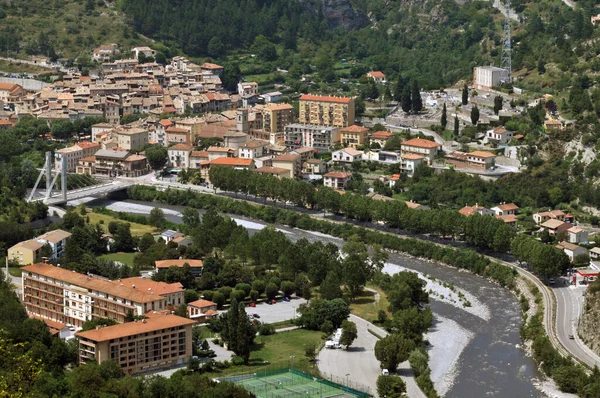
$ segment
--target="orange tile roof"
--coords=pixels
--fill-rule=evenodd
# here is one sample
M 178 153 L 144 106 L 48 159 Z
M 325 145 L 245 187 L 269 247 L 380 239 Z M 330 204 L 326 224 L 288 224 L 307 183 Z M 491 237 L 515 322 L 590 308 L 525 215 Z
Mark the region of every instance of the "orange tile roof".
M 43 240 L 54 243 L 58 243 L 63 240 L 69 238 L 72 234 L 66 231 L 59 229 L 51 231 L 50 231 L 43 234 L 37 237 L 36 239 Z
M 104 327 L 97 330 L 91 330 L 83 332 L 77 332 L 75 336 L 93 341 L 98 342 L 106 341 L 129 336 L 133 336 L 160 330 L 196 324 L 196 321 L 170 314 L 155 314 L 144 321 L 130 322 L 117 325 Z
M 170 120 L 164 119 L 159 122 L 161 125 L 166 127 L 167 126 L 171 126 L 173 124 Z
M 0 125 L 9 125 L 13 126 L 15 124 L 10 121 L 11 120 L 5 119 L 0 119 Z
M 150 279 L 143 278 L 139 277 L 132 277 L 128 278 L 122 279 L 120 283 L 127 285 L 135 285 L 137 289 L 145 290 L 149 292 L 152 291 L 160 295 L 182 292 L 185 290 L 180 282 L 174 283 L 157 282 Z
M 156 268 L 168 268 L 172 266 L 183 267 L 187 263 L 191 267 L 203 267 L 203 261 L 195 259 L 175 259 L 171 260 L 161 260 L 155 261 Z
M 267 109 L 274 110 L 274 111 L 281 110 L 292 110 L 293 108 L 293 106 L 289 104 L 285 103 L 281 103 L 283 104 L 269 104 L 267 107 Z
M 380 71 L 372 71 L 368 73 L 371 77 L 376 78 L 385 78 L 385 74 Z
M 325 173 L 324 177 L 335 178 L 348 178 L 352 176 L 352 174 L 351 173 L 343 172 L 330 172 L 326 174 Z
M 249 167 L 253 164 L 253 159 L 234 158 L 226 157 L 223 157 L 212 160 L 210 163 L 212 165 L 221 165 L 232 166 Z
M 285 155 L 281 155 L 273 159 L 273 161 L 278 161 L 289 162 L 296 161 L 301 158 L 301 155 L 297 154 L 283 154 Z
M 69 283 L 75 285 L 105 293 L 138 303 L 143 303 L 162 300 L 164 299 L 158 295 L 150 294 L 152 293 L 116 282 L 100 279 L 64 269 L 45 263 L 38 263 L 28 266 L 22 267 L 23 272 L 30 272 L 42 275 Z
M 301 102 L 302 101 L 316 101 L 321 102 L 344 103 L 350 103 L 352 100 L 352 98 L 346 97 L 340 97 L 322 96 L 318 96 L 306 94 L 305 94 L 300 97 Z
M 483 158 L 488 158 L 495 157 L 497 156 L 489 152 L 483 151 L 475 151 L 473 152 L 468 153 L 468 155 Z
M 186 133 L 190 132 L 186 129 L 177 127 L 168 127 L 166 130 L 166 132 L 171 133 Z
M 213 302 L 208 300 L 207 300 L 202 299 L 198 300 L 188 303 L 188 306 L 191 306 L 199 308 L 203 308 L 207 307 L 216 306 L 217 304 Z
M 205 63 L 201 65 L 201 68 L 208 69 L 223 69 L 223 66 L 221 66 L 217 64 L 205 62 Z
M 192 145 L 184 143 L 179 143 L 168 148 L 168 150 L 173 150 L 190 151 L 193 147 Z
M 341 130 L 341 132 L 359 133 L 363 133 L 368 131 L 369 130 L 368 128 L 357 125 L 352 125 Z
M 409 160 L 415 160 L 424 159 L 424 156 L 422 155 L 407 153 L 408 154 L 401 155 L 401 158 Z
M 257 168 L 253 170 L 254 172 L 259 173 L 275 174 L 278 175 L 285 174 L 289 174 L 291 170 L 284 168 L 268 166 L 262 166 L 264 167 Z
M 26 248 L 33 251 L 36 251 L 40 249 L 44 246 L 44 244 L 36 240 L 33 239 L 20 242 L 14 245 L 13 247 L 21 247 Z
M 377 131 L 371 135 L 371 138 L 380 139 L 387 139 L 391 137 L 394 134 L 388 131 Z
M 99 148 L 100 146 L 100 144 L 87 141 L 82 141 L 76 144 L 78 146 L 83 149 L 95 148 Z
M 518 206 L 513 203 L 507 203 L 509 204 L 504 203 L 506 204 L 501 204 L 497 206 L 496 207 L 503 211 L 514 210 L 518 210 L 519 208 Z
M 432 141 L 425 139 L 419 138 L 415 138 L 402 142 L 401 145 L 403 145 L 417 147 L 424 148 L 428 148 L 430 149 L 440 147 L 441 145 L 433 141 Z
M 208 151 L 192 151 L 191 156 L 191 157 L 208 158 L 209 156 L 209 155 Z
M 417 209 L 421 207 L 422 205 L 418 203 L 415 202 L 405 201 L 405 205 L 406 204 L 408 208 L 415 209 Z

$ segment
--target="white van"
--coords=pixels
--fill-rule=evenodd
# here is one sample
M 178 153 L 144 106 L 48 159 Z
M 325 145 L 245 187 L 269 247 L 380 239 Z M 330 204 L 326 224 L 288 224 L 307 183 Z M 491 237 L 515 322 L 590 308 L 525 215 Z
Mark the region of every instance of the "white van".
M 388 369 L 382 369 L 382 375 L 389 375 L 389 373 Z

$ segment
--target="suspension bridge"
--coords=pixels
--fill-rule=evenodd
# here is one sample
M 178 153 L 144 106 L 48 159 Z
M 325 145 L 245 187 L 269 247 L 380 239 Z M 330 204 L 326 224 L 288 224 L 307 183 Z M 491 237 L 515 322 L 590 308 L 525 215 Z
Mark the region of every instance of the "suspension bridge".
M 51 152 L 46 152 L 46 160 L 43 168 L 42 168 L 34 186 L 27 199 L 29 202 L 38 201 L 42 201 L 48 205 L 59 205 L 74 200 L 92 196 L 92 197 L 101 196 L 114 192 L 125 190 L 134 185 L 133 183 L 94 177 L 84 174 L 67 173 L 67 160 L 64 156 L 57 168 L 53 168 L 53 157 Z M 43 178 L 44 180 L 45 189 L 38 189 Z

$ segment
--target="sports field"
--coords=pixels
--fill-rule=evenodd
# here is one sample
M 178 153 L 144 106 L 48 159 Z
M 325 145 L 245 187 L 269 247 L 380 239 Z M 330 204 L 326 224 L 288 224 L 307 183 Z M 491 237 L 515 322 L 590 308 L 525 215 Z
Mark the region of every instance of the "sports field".
M 265 372 L 267 373 L 257 373 L 240 376 L 234 376 L 222 379 L 241 385 L 259 398 L 327 398 L 331 397 L 346 398 L 367 397 L 367 394 L 354 390 L 326 380 L 320 379 L 292 369 L 284 369 L 284 370 Z

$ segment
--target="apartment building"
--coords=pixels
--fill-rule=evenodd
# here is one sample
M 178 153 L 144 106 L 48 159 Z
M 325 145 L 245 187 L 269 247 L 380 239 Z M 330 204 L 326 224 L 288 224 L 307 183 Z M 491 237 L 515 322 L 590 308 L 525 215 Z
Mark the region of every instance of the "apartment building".
M 302 147 L 311 147 L 320 152 L 329 151 L 336 143 L 340 141 L 340 128 L 336 127 L 317 125 L 311 125 L 296 123 L 288 125 L 284 127 L 284 143 L 287 148 L 295 149 Z
M 136 321 L 125 324 L 103 327 L 93 330 L 75 333 L 79 340 L 79 363 L 83 364 L 92 362 L 101 363 L 106 360 L 112 360 L 118 363 L 126 374 L 133 374 L 174 367 L 186 363 L 192 355 L 192 327 L 197 321 L 166 313 L 156 313 L 150 312 L 145 319 Z
M 143 150 L 148 143 L 148 132 L 146 129 L 138 128 L 120 128 L 114 130 L 114 134 L 117 140 L 118 148 L 128 151 L 139 151 Z
M 52 260 L 60 257 L 64 252 L 66 242 L 71 235 L 71 233 L 58 229 L 53 231 L 48 232 L 30 240 L 20 242 L 9 248 L 7 252 L 7 256 L 10 260 L 17 261 L 21 265 L 33 264 L 41 260 L 41 249 L 48 243 L 51 252 L 45 254 Z
M 141 278 L 130 278 L 120 281 L 110 281 L 99 277 L 82 274 L 45 263 L 37 263 L 22 268 L 22 290 L 23 304 L 28 314 L 36 317 L 69 324 L 80 327 L 87 321 L 100 318 L 110 318 L 120 323 L 124 322 L 129 312 L 135 316 L 146 314 L 150 311 L 158 311 L 166 309 L 168 305 L 176 305 L 177 301 L 184 302 L 183 294 L 185 289 L 179 284 L 168 284 L 161 282 L 147 281 Z
M 423 155 L 425 159 L 426 164 L 431 165 L 438 153 L 441 145 L 433 141 L 428 140 L 420 138 L 414 138 L 401 143 L 401 149 L 402 155 L 409 154 Z
M 369 129 L 368 128 L 356 125 L 354 125 L 341 129 L 340 134 L 340 140 L 341 144 L 345 147 L 350 147 L 355 149 L 359 146 L 364 145 L 367 141 Z
M 185 169 L 189 168 L 190 164 L 190 157 L 194 146 L 184 143 L 180 143 L 167 148 L 169 162 L 170 166 L 176 168 Z
M 83 157 L 83 149 L 76 145 L 56 150 L 55 155 L 54 169 L 58 170 L 62 168 L 62 163 L 63 159 L 66 159 L 66 172 L 74 172 L 76 169 L 78 161 Z
M 284 127 L 294 122 L 294 110 L 291 104 L 269 104 L 263 108 L 263 130 L 270 133 L 275 133 L 284 131 Z
M 353 98 L 343 97 L 319 96 L 305 94 L 301 96 L 299 100 L 299 123 L 344 128 L 354 124 L 355 118 L 355 103 Z

